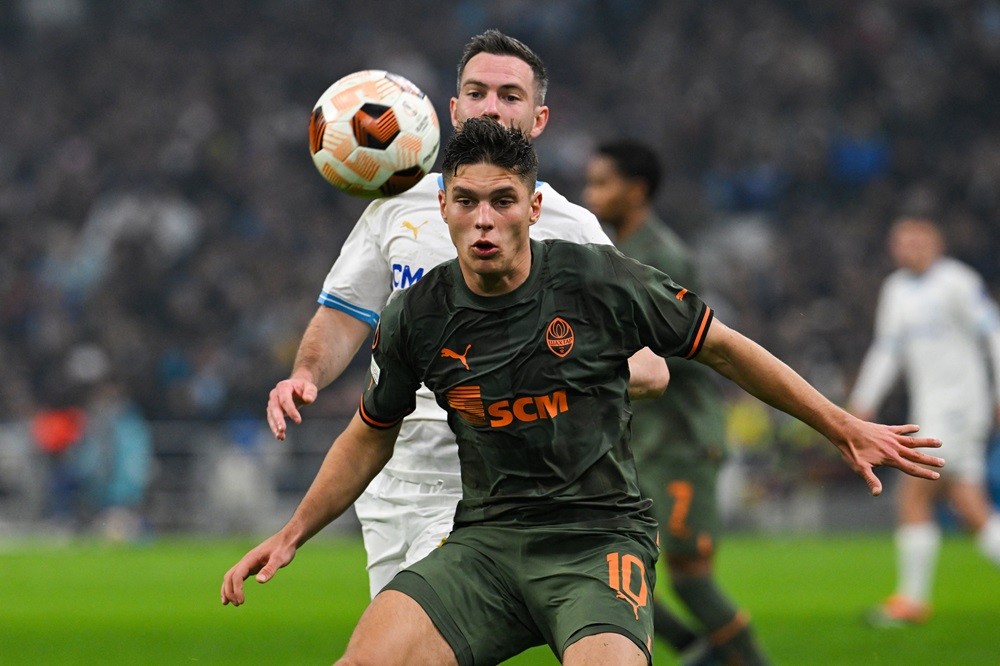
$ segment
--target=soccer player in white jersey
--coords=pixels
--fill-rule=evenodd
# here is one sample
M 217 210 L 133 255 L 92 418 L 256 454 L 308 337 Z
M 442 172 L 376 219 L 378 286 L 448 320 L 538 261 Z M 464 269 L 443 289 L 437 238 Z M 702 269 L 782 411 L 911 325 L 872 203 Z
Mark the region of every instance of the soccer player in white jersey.
M 863 361 L 858 378 L 849 399 L 851 410 L 863 420 L 873 416 L 901 372 L 905 375 L 912 420 L 921 424 L 921 434 L 942 440 L 941 456 L 948 462 L 937 485 L 912 477 L 901 477 L 897 496 L 899 522 L 895 537 L 898 567 L 896 592 L 868 616 L 875 625 L 917 624 L 929 619 L 931 590 L 941 536 L 932 508 L 937 495 L 944 491 L 964 525 L 973 532 L 983 553 L 1000 567 L 1000 517 L 991 505 L 985 486 L 986 442 L 1000 404 L 991 386 L 989 350 L 993 372 L 992 387 L 1000 386 L 1000 316 L 979 275 L 970 267 L 945 255 L 942 234 L 934 222 L 921 218 L 903 217 L 890 229 L 889 250 L 898 268 L 884 281 L 877 307 L 874 340 Z
M 301 424 L 300 406 L 315 401 L 318 391 L 340 375 L 374 327 L 392 292 L 406 288 L 439 263 L 455 257 L 456 251 L 441 216 L 437 193 L 444 188 L 439 174 L 429 174 L 408 192 L 371 203 L 350 234 L 323 285 L 319 307 L 304 334 L 289 378 L 278 383 L 269 395 L 267 421 L 278 440 L 286 438 L 286 418 Z M 432 394 L 422 387 L 415 411 L 405 419 L 391 459 L 355 504 L 367 550 L 370 593 L 373 598 L 397 572 L 424 557 L 451 532 L 455 506 L 462 492 L 455 438 Z M 449 101 L 453 126 L 470 117 L 487 116 L 521 129 L 535 139 L 544 129 L 550 114 L 544 101 L 548 79 L 541 59 L 524 44 L 493 29 L 475 37 L 467 44 L 459 66 L 457 96 Z M 556 238 L 583 243 L 612 244 L 594 216 L 583 208 L 571 203 L 546 183 L 537 184 L 545 203 L 543 215 L 530 231 L 534 239 Z M 630 394 L 635 397 L 662 392 L 668 377 L 665 362 L 646 349 L 632 358 Z

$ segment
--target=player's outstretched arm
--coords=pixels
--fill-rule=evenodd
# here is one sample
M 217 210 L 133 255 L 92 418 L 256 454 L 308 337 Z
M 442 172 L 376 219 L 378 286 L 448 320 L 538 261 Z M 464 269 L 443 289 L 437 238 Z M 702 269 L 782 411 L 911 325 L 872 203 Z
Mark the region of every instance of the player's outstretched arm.
M 321 389 L 326 387 L 343 372 L 371 330 L 368 324 L 339 310 L 321 305 L 307 327 L 299 347 L 290 377 L 277 383 L 270 393 L 266 413 L 268 424 L 276 439 L 284 440 L 286 436 L 286 416 L 298 425 L 303 421 L 299 407 L 313 402 Z
M 913 476 L 930 479 L 938 479 L 939 473 L 920 465 L 942 467 L 944 460 L 915 450 L 921 447 L 939 447 L 941 442 L 937 439 L 908 437 L 919 429 L 916 425 L 890 426 L 862 421 L 828 400 L 793 370 L 753 341 L 715 320 L 711 325 L 703 347 L 696 359 L 710 366 L 761 400 L 799 419 L 819 432 L 836 446 L 849 466 L 866 481 L 873 496 L 881 493 L 883 486 L 873 471 L 876 466 L 893 466 Z
M 631 399 L 639 399 L 654 398 L 660 396 L 667 387 L 670 376 L 666 361 L 647 347 L 640 350 L 628 359 L 630 378 L 628 392 Z
M 310 487 L 291 518 L 283 528 L 244 555 L 224 576 L 221 591 L 221 603 L 238 606 L 245 602 L 244 581 L 253 574 L 259 583 L 264 583 L 271 579 L 277 571 L 292 561 L 298 548 L 341 514 L 358 498 L 366 486 L 390 459 L 399 427 L 383 430 L 369 428 L 356 414 L 342 434 L 334 441 Z

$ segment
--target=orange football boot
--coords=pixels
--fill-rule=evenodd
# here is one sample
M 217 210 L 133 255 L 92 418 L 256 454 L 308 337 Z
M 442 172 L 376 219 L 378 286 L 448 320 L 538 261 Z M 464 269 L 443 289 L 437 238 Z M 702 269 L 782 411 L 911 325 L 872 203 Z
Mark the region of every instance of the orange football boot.
M 930 605 L 926 603 L 913 601 L 900 595 L 892 595 L 885 602 L 874 608 L 867 614 L 866 619 L 869 624 L 876 627 L 897 627 L 922 624 L 927 622 L 931 615 Z

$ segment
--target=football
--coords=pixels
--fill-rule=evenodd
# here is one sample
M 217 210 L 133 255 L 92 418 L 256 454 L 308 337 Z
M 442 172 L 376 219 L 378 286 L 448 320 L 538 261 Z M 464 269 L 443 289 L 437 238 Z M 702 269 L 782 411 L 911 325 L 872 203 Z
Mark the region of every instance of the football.
M 331 85 L 316 102 L 309 122 L 309 147 L 315 166 L 328 182 L 351 195 L 373 198 L 395 195 L 408 190 L 432 169 L 440 144 L 440 127 L 433 105 L 419 88 L 404 77 L 381 70 L 364 70 L 347 75 Z

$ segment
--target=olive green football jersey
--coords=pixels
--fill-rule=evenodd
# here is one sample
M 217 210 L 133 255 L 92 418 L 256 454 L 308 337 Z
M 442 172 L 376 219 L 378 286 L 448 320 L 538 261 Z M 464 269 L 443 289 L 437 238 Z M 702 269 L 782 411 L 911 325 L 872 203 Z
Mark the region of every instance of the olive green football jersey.
M 718 378 L 712 370 L 696 361 L 672 357 L 668 362 L 671 377 L 668 389 L 658 398 L 636 402 L 634 409 L 632 449 L 639 464 L 671 465 L 674 460 L 696 461 L 701 460 L 721 461 L 727 455 L 724 404 Z M 665 272 L 678 284 L 700 294 L 701 285 L 688 248 L 674 232 L 657 218 L 652 218 L 616 245 L 623 254 Z
M 640 495 L 629 442 L 628 357 L 646 345 L 662 356 L 692 356 L 699 350 L 712 319 L 712 312 L 698 297 L 672 282 L 665 274 L 626 257 L 612 247 L 555 241 L 531 241 L 532 263 L 528 279 L 511 293 L 492 297 L 479 297 L 467 288 L 456 260 L 440 265 L 386 306 L 375 334 L 370 380 L 362 398 L 360 415 L 371 427 L 391 427 L 414 408 L 414 392 L 423 382 L 447 412 L 458 443 L 464 495 L 456 511 L 455 527 L 473 523 L 591 524 L 597 526 L 650 525 L 649 502 Z

